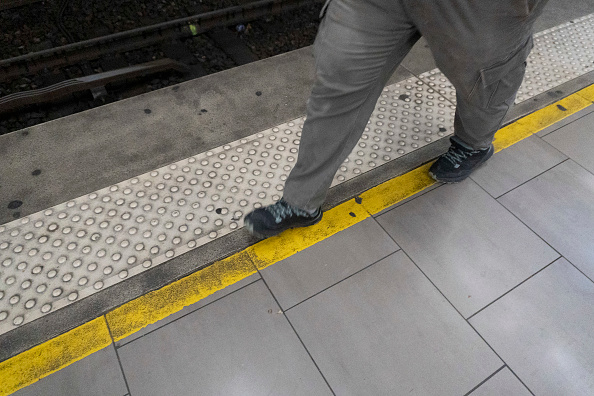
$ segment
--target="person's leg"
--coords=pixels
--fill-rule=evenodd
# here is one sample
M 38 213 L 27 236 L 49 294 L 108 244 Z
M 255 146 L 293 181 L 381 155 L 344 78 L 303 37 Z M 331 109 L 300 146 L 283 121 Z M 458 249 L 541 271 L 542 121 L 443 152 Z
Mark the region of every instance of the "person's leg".
M 431 0 L 405 0 L 409 13 L 430 45 L 438 66 L 457 89 L 457 107 L 455 117 L 455 134 L 452 140 L 452 148 L 434 164 L 430 171 L 433 177 L 440 181 L 449 182 L 461 181 L 493 154 L 492 140 L 514 100 L 524 76 L 527 56 L 532 48 L 532 24 L 541 11 L 547 0 L 478 0 L 471 2 L 464 0 L 452 0 L 436 2 Z
M 254 234 L 265 237 L 277 234 L 289 228 L 314 224 L 322 218 L 320 208 L 337 170 L 351 152 L 361 136 L 387 80 L 420 36 L 403 10 L 400 0 L 331 0 L 317 35 L 314 47 L 316 67 L 316 77 L 307 106 L 307 116 L 301 135 L 298 159 L 286 182 L 282 200 L 273 205 L 253 211 L 245 216 L 245 226 Z
M 303 128 L 297 162 L 285 184 L 284 198 L 289 204 L 302 209 L 313 210 L 321 206 L 337 170 L 353 149 L 360 138 L 385 84 L 395 69 L 420 36 L 402 9 L 400 0 L 331 0 L 315 41 L 316 77 L 307 106 L 307 117 Z

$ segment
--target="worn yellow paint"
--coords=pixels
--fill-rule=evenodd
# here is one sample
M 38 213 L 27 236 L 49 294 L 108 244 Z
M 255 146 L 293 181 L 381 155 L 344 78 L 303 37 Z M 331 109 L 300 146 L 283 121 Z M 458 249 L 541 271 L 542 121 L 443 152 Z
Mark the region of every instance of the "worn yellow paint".
M 313 245 L 369 217 L 369 214 L 362 205 L 357 203 L 354 198 L 325 212 L 321 222 L 311 227 L 290 230 L 274 237 L 266 239 L 254 245 L 247 249 L 254 263 L 258 269 L 263 269 Z
M 581 91 L 526 116 L 498 131 L 493 142 L 496 153 L 538 132 L 593 104 L 581 96 Z
M 373 215 L 417 193 L 434 184 L 435 182 L 428 174 L 428 170 L 432 163 L 431 162 L 402 175 L 385 182 L 361 194 L 362 201 L 362 205 Z
M 324 213 L 323 220 L 317 225 L 303 229 L 294 229 L 275 237 L 264 240 L 226 259 L 217 262 L 176 282 L 124 304 L 106 315 L 107 323 L 102 317 L 94 320 L 5 361 L 0 364 L 0 396 L 7 395 L 38 380 L 107 346 L 111 343 L 107 322 L 114 340 L 118 341 L 210 295 L 255 273 L 257 269 L 263 269 L 313 245 L 421 191 L 435 183 L 427 174 L 431 162 L 412 171 L 381 184 L 365 192 L 357 199 L 350 200 Z M 496 151 L 500 151 L 590 105 L 594 102 L 594 85 L 521 119 L 499 131 L 494 140 Z
M 593 84 L 577 92 L 576 94 L 589 101 L 594 104 L 594 84 Z
M 245 250 L 226 259 L 219 261 L 203 269 L 177 281 L 129 302 L 110 312 L 106 316 L 114 341 L 119 341 L 143 328 L 164 318 L 222 289 L 243 279 L 256 272 L 255 268 Z
M 37 381 L 85 357 L 110 345 L 111 339 L 104 317 L 100 317 L 52 339 L 31 349 L 21 353 L 0 363 L 0 396 L 8 395 Z

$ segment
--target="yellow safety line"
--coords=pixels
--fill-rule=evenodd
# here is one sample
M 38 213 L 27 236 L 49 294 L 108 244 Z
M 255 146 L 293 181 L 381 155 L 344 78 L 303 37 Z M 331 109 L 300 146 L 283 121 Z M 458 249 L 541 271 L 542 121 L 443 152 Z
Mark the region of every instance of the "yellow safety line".
M 180 280 L 137 298 L 106 314 L 107 324 L 103 316 L 0 363 L 0 396 L 8 395 L 107 346 L 112 342 L 108 331 L 107 323 L 114 340 L 118 341 L 200 300 L 265 268 L 313 245 L 431 186 L 435 182 L 427 175 L 428 163 L 405 174 L 392 179 L 365 192 L 355 199 L 350 200 L 324 213 L 322 221 L 317 225 L 303 229 L 294 229 L 275 237 L 264 240 L 230 257 L 215 263 Z M 594 84 L 572 95 L 533 113 L 503 128 L 495 135 L 494 146 L 498 152 L 567 117 L 591 105 L 594 101 Z
M 0 363 L 0 396 L 8 395 L 45 377 L 110 345 L 112 341 L 104 317 L 99 317 L 72 330 Z

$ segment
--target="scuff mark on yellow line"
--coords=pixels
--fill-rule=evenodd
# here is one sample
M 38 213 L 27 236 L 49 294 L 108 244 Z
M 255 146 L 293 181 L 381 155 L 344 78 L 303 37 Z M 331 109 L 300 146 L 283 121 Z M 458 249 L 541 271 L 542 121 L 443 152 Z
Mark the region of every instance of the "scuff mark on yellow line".
M 495 152 L 498 152 L 556 123 L 573 114 L 578 112 L 593 104 L 581 96 L 580 92 L 552 104 L 531 114 L 530 114 L 503 128 L 496 133 L 493 143 L 495 147 Z
M 100 317 L 19 354 L 0 363 L 0 396 L 8 395 L 45 377 L 110 345 L 111 339 L 104 317 Z
M 114 340 L 118 341 L 136 332 L 150 324 L 154 323 L 208 296 L 257 272 L 246 251 L 242 251 L 226 259 L 218 261 L 203 269 L 168 285 L 133 300 L 106 314 L 107 320 Z
M 362 204 L 372 215 L 376 214 L 389 207 L 419 192 L 436 183 L 428 174 L 428 170 L 433 162 L 431 162 L 381 184 L 361 194 Z

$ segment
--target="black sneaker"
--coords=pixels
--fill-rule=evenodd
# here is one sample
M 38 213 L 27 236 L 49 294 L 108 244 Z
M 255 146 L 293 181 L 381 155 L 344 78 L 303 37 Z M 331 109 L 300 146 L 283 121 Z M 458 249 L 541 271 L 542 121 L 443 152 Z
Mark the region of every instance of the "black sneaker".
M 458 143 L 450 137 L 451 145 L 448 152 L 439 157 L 435 163 L 430 167 L 429 172 L 430 176 L 437 181 L 445 183 L 455 183 L 460 182 L 465 179 L 476 169 L 490 158 L 494 154 L 494 149 L 493 145 L 486 149 L 476 150 L 470 149 Z
M 279 234 L 288 229 L 313 225 L 319 222 L 322 218 L 322 211 L 320 207 L 312 214 L 306 211 L 292 206 L 282 199 L 274 204 L 261 208 L 255 210 L 247 214 L 244 219 L 244 223 L 249 232 L 258 237 L 265 238 Z

